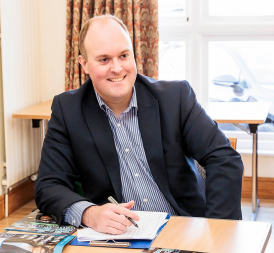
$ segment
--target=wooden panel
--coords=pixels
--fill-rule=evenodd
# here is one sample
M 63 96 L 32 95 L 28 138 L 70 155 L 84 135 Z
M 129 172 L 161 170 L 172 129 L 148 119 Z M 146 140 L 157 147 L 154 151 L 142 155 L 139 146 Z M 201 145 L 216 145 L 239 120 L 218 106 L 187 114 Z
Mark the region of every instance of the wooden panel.
M 12 213 L 30 201 L 34 199 L 34 182 L 30 180 L 28 180 L 10 191 L 8 194 L 8 214 L 10 214 Z
M 258 179 L 258 198 L 261 199 L 274 199 L 274 178 L 270 178 L 260 177 Z M 251 198 L 252 186 L 252 177 L 245 177 L 243 178 L 242 197 L 245 198 Z
M 3 194 L 1 197 L 0 195 L 0 220 L 4 218 L 5 216 L 5 198 Z

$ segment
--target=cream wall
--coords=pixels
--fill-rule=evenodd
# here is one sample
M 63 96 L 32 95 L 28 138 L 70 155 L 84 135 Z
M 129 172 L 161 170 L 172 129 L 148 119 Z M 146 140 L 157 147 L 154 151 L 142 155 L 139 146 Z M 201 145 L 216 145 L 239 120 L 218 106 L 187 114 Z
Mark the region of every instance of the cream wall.
M 12 114 L 17 111 L 47 100 L 52 99 L 54 95 L 64 92 L 65 50 L 66 18 L 66 0 L 41 0 L 37 1 L 29 0 L 1 0 L 1 34 L 2 56 L 3 90 L 3 111 L 2 109 L 4 119 L 5 157 L 2 157 L 4 152 L 0 150 L 0 165 L 2 169 L 2 162 L 6 159 L 7 171 L 7 187 L 8 187 L 27 177 L 31 174 L 37 171 L 40 159 L 41 147 L 40 129 L 31 128 L 31 120 L 13 119 Z M 3 144 L 3 140 L 1 140 L 0 148 Z
M 5 160 L 5 149 L 4 132 L 4 121 L 3 106 L 3 102 L 2 97 L 3 99 L 2 84 L 2 72 L 1 55 L 1 43 L 0 46 L 0 175 L 3 175 L 3 169 L 2 165 Z M 0 186 L 0 195 L 2 195 L 2 189 Z
M 258 158 L 258 176 L 261 177 L 265 177 L 274 178 L 274 156 L 264 155 L 260 155 L 259 153 Z M 244 171 L 244 175 L 249 177 L 252 176 L 252 155 L 250 154 L 241 154 L 244 165 L 245 170 Z
M 62 92 L 65 90 L 65 48 L 66 40 L 65 42 L 66 34 L 66 0 L 39 0 L 39 13 L 40 41 L 41 77 L 42 101 L 46 101 L 53 98 L 53 96 Z

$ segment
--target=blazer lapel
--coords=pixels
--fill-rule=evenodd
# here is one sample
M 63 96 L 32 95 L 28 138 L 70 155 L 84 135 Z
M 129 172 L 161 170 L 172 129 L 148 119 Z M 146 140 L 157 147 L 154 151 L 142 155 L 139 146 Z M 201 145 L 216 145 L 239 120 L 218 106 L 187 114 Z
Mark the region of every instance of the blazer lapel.
M 137 100 L 138 106 L 138 121 L 142 139 L 148 163 L 152 174 L 156 183 L 161 191 L 169 202 L 174 208 L 175 210 L 179 210 L 176 202 L 172 196 L 169 189 L 168 178 L 165 163 L 162 144 L 161 127 L 159 108 L 158 102 L 152 95 L 145 86 L 136 81 L 135 85 L 136 89 Z
M 100 156 L 109 174 L 111 182 L 115 192 L 118 202 L 122 201 L 121 185 L 120 172 L 119 162 L 117 153 L 113 138 L 112 131 L 105 113 L 99 106 L 93 89 L 92 84 L 90 84 L 90 89 L 87 95 L 82 104 L 83 108 L 83 112 L 88 126 Z

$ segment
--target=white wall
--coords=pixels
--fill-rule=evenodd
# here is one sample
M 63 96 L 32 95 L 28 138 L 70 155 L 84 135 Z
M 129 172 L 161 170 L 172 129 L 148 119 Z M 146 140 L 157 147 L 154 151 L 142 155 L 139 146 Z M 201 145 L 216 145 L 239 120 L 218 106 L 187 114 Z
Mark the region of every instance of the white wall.
M 65 90 L 65 66 L 66 22 L 66 0 L 39 0 L 39 8 L 40 48 L 41 70 L 41 79 L 42 97 L 42 101 L 46 101 L 53 98 L 53 96 L 62 92 Z
M 66 0 L 41 0 L 37 1 L 29 0 L 1 0 L 1 27 L 2 43 L 3 87 L 4 109 L 5 143 L 7 170 L 7 180 L 9 186 L 37 171 L 40 159 L 40 151 L 41 147 L 40 134 L 40 129 L 32 129 L 30 120 L 12 119 L 12 114 L 17 111 L 47 100 L 52 99 L 54 95 L 64 92 L 65 50 L 66 16 Z
M 3 103 L 3 99 L 2 75 L 2 70 L 1 53 L 1 43 L 0 46 L 0 175 L 3 175 L 3 173 L 2 169 L 3 169 L 2 165 L 5 160 L 5 147 L 4 130 L 4 120 Z M 0 186 L 0 195 L 2 195 L 2 189 Z M 1 176 L 0 177 L 1 180 Z
M 265 177 L 274 178 L 274 167 L 273 169 L 274 161 L 274 156 L 264 155 L 258 155 L 258 177 Z M 244 175 L 249 177 L 252 176 L 252 155 L 250 154 L 241 154 L 244 165 Z
M 21 180 L 37 170 L 40 155 L 39 148 L 39 131 L 31 129 L 31 121 L 27 120 L 12 119 L 12 114 L 17 111 L 25 108 L 40 102 L 42 97 L 40 85 L 41 82 L 39 52 L 40 54 L 39 39 L 39 22 L 37 1 L 27 0 L 15 0 L 11 1 L 7 0 L 1 0 L 1 27 L 2 49 L 3 96 L 4 106 L 5 145 L 7 170 L 7 181 L 9 186 Z M 38 136 L 38 142 L 35 141 Z

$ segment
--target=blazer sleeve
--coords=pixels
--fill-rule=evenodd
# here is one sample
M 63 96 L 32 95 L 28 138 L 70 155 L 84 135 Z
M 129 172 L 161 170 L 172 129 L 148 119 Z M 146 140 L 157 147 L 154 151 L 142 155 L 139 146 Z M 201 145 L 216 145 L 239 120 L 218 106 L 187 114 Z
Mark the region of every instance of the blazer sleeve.
M 35 200 L 38 207 L 44 214 L 52 215 L 60 225 L 62 221 L 62 211 L 68 206 L 76 202 L 84 200 L 89 201 L 88 199 L 82 197 L 78 194 L 74 192 L 74 183 L 81 178 L 75 167 L 75 163 L 69 137 L 63 118 L 58 96 L 56 96 L 53 101 L 52 108 L 52 113 L 50 121 L 48 123 L 48 128 L 43 145 L 40 164 L 38 172 L 38 177 L 35 183 Z
M 188 151 L 193 158 L 198 161 L 199 164 L 205 168 L 206 172 L 206 217 L 213 218 L 240 219 L 242 218 L 241 211 L 241 193 L 242 185 L 243 165 L 240 154 L 231 147 L 230 142 L 218 127 L 218 124 L 209 117 L 197 101 L 194 92 L 187 82 L 185 86 L 181 86 L 181 98 L 186 98 L 186 94 L 188 99 L 181 99 L 181 109 L 182 119 L 181 123 L 183 138 Z

